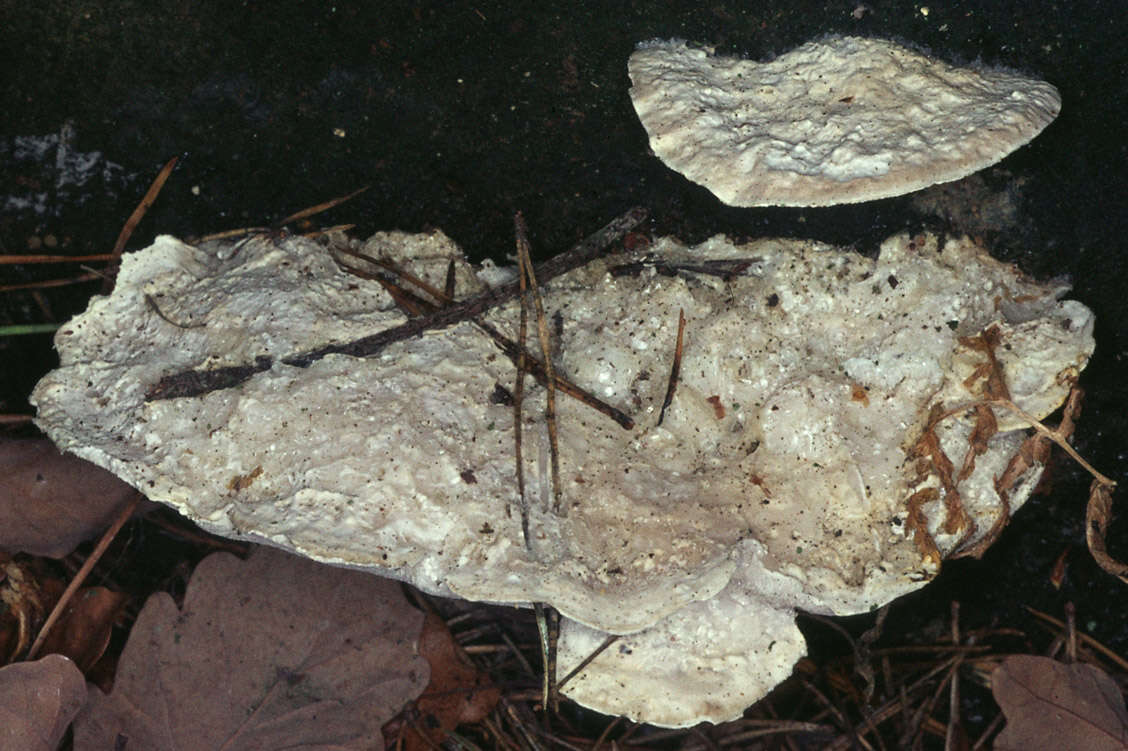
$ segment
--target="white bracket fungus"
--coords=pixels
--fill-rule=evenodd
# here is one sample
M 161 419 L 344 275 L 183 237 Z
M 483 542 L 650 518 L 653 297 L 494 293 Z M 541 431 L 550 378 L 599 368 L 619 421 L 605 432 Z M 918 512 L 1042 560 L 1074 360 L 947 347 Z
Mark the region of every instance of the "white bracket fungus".
M 559 459 L 567 515 L 552 513 L 542 389 L 531 376 L 526 385 L 524 472 L 529 484 L 529 541 L 523 540 L 515 480 L 513 362 L 485 328 L 516 338 L 518 307 L 513 300 L 411 336 L 395 336 L 410 321 L 382 285 L 341 270 L 331 251 L 309 239 L 264 237 L 193 247 L 169 237 L 124 258 L 116 289 L 63 327 L 55 337 L 62 364 L 34 390 L 39 424 L 60 446 L 94 462 L 217 533 L 265 542 L 318 559 L 402 578 L 432 593 L 503 603 L 548 602 L 565 616 L 558 663 L 564 675 L 609 633 L 625 635 L 566 686 L 565 693 L 594 709 L 669 726 L 732 719 L 787 675 L 806 647 L 792 619 L 797 608 L 828 614 L 862 613 L 921 586 L 936 574 L 939 558 L 988 542 L 999 521 L 1023 502 L 1042 468 L 1027 468 L 1002 499 L 995 485 L 1025 437 L 1025 424 L 997 402 L 1000 380 L 1016 405 L 1040 418 L 1060 404 L 1092 351 L 1092 314 L 1078 302 L 1060 300 L 1064 287 L 1034 283 L 967 240 L 898 236 L 884 243 L 876 260 L 814 242 L 768 239 L 737 245 L 719 236 L 691 249 L 666 238 L 647 248 L 605 256 L 550 280 L 542 289 L 560 376 L 634 419 L 618 421 L 573 398 L 558 397 Z M 450 239 L 435 234 L 378 234 L 360 248 L 441 290 L 450 265 L 459 299 L 481 291 L 500 273 L 473 269 Z M 686 320 L 680 375 L 660 426 L 681 312 Z M 541 352 L 531 333 L 530 357 Z M 944 471 L 941 450 L 956 469 Z
M 808 43 L 767 63 L 717 56 L 677 41 L 645 43 L 630 56 L 631 97 L 655 154 L 668 166 L 712 191 L 722 202 L 736 206 L 819 206 L 858 202 L 904 194 L 937 183 L 957 180 L 996 162 L 1037 135 L 1058 115 L 1062 101 L 1051 84 L 1000 70 L 957 68 L 880 38 L 832 37 Z

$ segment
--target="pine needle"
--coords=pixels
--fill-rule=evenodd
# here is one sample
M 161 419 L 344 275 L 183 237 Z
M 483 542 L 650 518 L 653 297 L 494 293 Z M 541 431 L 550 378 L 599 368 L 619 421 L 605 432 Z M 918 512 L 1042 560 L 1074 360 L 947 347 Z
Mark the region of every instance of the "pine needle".
M 551 355 L 552 347 L 542 300 L 533 267 L 527 235 L 527 227 L 519 211 L 515 216 L 519 272 L 527 281 L 526 294 L 530 296 L 536 312 L 538 335 L 542 351 L 543 363 L 546 374 L 546 405 L 545 416 L 549 435 L 552 491 L 553 498 L 552 512 L 566 517 L 567 510 L 562 503 L 562 492 L 560 479 L 558 440 L 556 417 L 556 377 Z

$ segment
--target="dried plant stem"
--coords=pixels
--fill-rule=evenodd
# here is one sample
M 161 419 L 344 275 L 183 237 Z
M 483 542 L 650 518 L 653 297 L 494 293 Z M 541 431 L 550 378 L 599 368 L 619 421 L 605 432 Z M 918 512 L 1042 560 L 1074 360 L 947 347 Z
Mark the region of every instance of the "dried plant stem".
M 112 524 L 106 531 L 82 566 L 72 579 L 45 621 L 25 658 L 28 662 L 36 657 L 50 631 L 85 580 L 121 528 L 132 515 L 143 497 L 140 493 L 134 493 L 130 502 L 124 505 Z
M 666 392 L 656 425 L 661 426 L 666 410 L 672 403 L 679 377 L 683 351 L 683 339 L 686 320 L 683 309 L 679 309 L 679 321 L 674 355 Z
M 99 273 L 89 272 L 64 279 L 54 279 L 23 283 L 4 285 L 0 285 L 0 293 L 15 291 L 58 287 L 87 282 L 103 278 Z
M 949 687 L 949 704 L 948 719 L 945 735 L 945 751 L 954 751 L 958 748 L 966 748 L 966 736 L 962 724 L 960 710 L 960 677 L 959 668 L 963 660 L 963 656 L 957 653 L 956 662 L 952 669 Z M 954 600 L 950 603 L 951 613 L 951 634 L 953 645 L 957 645 L 961 643 L 959 624 L 959 617 L 960 603 Z
M 1122 672 L 1128 672 L 1128 660 L 1123 657 L 1096 639 L 1083 632 L 1076 632 L 1076 638 L 1085 646 L 1095 650 L 1116 665 Z M 1064 623 L 1050 615 L 1029 606 L 1023 606 L 1027 611 L 1036 618 L 1048 625 L 1064 631 L 1068 627 Z
M 79 256 L 53 255 L 0 255 L 0 265 L 25 264 L 44 264 L 77 262 L 81 263 L 111 261 L 118 257 L 111 253 L 109 254 L 98 254 Z
M 1100 483 L 1114 488 L 1117 483 L 1098 471 L 1077 452 L 1060 433 L 1058 429 L 1050 429 L 1037 418 L 1024 410 L 1008 398 L 998 399 L 975 400 L 943 411 L 931 421 L 934 426 L 942 421 L 956 415 L 964 413 L 983 405 L 988 405 L 1000 407 L 1010 411 L 1022 418 L 1031 428 L 1060 447 Z
M 1000 406 L 1010 410 L 1021 417 L 1036 431 L 1059 446 L 1101 484 L 1110 487 L 1115 487 L 1117 483 L 1098 471 L 1075 450 L 1056 430 L 1052 430 L 1032 415 L 1026 412 L 1009 399 L 990 401 L 994 405 Z
M 549 438 L 552 492 L 552 512 L 563 516 L 567 515 L 567 508 L 563 506 L 559 464 L 558 438 L 556 418 L 556 375 L 552 360 L 551 341 L 544 309 L 531 258 L 526 226 L 522 215 L 518 212 L 515 216 L 519 273 L 525 276 L 527 281 L 525 294 L 530 297 L 535 310 L 539 342 L 541 346 L 546 378 L 546 403 L 545 416 Z M 525 342 L 521 341 L 522 349 Z
M 514 432 L 516 471 L 518 490 L 518 499 L 523 538 L 527 552 L 531 550 L 528 527 L 528 506 L 523 471 L 522 428 L 522 410 L 524 394 L 524 384 L 527 361 L 525 343 L 527 336 L 528 321 L 527 308 L 523 302 L 526 289 L 526 277 L 522 272 L 519 276 L 519 288 L 522 301 L 519 312 L 519 326 L 517 354 L 516 381 L 514 391 Z
M 292 214 L 279 221 L 276 226 L 281 226 L 304 219 L 332 208 L 343 203 L 368 190 L 370 186 L 365 186 L 348 194 L 299 211 Z
M 116 274 L 116 269 L 125 246 L 139 223 L 156 199 L 179 160 L 179 157 L 172 157 L 162 168 L 154 179 L 141 201 L 124 224 L 111 253 L 110 264 L 106 271 L 106 277 L 103 282 L 103 293 L 107 294 L 112 290 Z
M 612 634 L 607 636 L 603 642 L 585 658 L 562 679 L 557 684 L 558 690 L 564 686 L 584 669 L 595 659 L 620 638 L 620 635 Z
M 547 603 L 534 603 L 534 607 L 540 639 L 544 670 L 542 684 L 542 705 L 546 710 L 551 707 L 554 712 L 558 710 L 559 696 L 556 678 L 556 668 L 557 644 L 559 636 L 559 613 Z
M 263 226 L 237 228 L 208 234 L 197 239 L 196 242 L 204 242 L 244 236 L 259 233 L 269 233 L 272 228 Z
M 496 327 L 477 315 L 468 319 L 493 339 L 506 355 L 516 364 L 522 355 L 525 361 L 524 372 L 535 377 L 543 385 L 547 384 L 547 375 L 543 364 L 515 341 L 501 333 Z M 360 277 L 377 281 L 385 288 L 401 308 L 414 316 L 429 315 L 441 309 L 414 295 L 387 278 L 346 264 L 339 264 L 345 270 Z M 560 392 L 583 403 L 609 417 L 626 430 L 634 429 L 634 421 L 630 416 L 563 377 L 555 372 L 555 388 Z M 428 284 L 429 293 L 439 299 L 452 299 L 452 295 L 440 292 Z M 372 260 L 362 254 L 355 254 L 368 260 Z M 404 281 L 412 281 L 405 275 Z

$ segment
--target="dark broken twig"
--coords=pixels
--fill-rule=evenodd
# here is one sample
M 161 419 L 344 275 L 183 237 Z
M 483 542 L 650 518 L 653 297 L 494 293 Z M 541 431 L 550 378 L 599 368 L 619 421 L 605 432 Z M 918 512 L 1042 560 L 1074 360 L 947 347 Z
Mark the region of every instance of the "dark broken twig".
M 671 263 L 655 260 L 647 260 L 614 266 L 607 269 L 612 277 L 636 276 L 645 269 L 652 269 L 660 275 L 672 277 L 681 274 L 697 274 L 717 277 L 727 282 L 744 273 L 750 268 L 764 259 L 758 257 L 739 259 L 725 259 L 705 260 L 695 264 L 683 263 Z
M 684 310 L 679 309 L 679 319 L 675 350 L 666 392 L 656 425 L 661 426 L 666 410 L 672 403 L 680 373 L 680 369 L 683 352 L 683 338 L 686 321 L 684 315 Z
M 541 385 L 547 388 L 549 374 L 543 363 L 515 341 L 501 333 L 496 327 L 477 315 L 469 319 L 491 338 L 508 358 L 516 364 L 523 358 L 522 372 L 533 375 Z M 377 281 L 389 292 L 398 306 L 410 315 L 419 316 L 430 314 L 441 308 L 421 298 L 400 285 L 390 276 L 370 272 L 338 262 L 341 267 L 357 276 Z M 634 421 L 629 415 L 600 399 L 592 393 L 569 381 L 554 371 L 552 376 L 555 389 L 606 415 L 627 430 L 633 429 Z M 453 294 L 438 290 L 417 277 L 403 272 L 403 279 L 419 286 L 434 298 L 444 304 L 453 303 Z M 396 265 L 385 260 L 377 264 L 393 274 L 398 272 Z M 365 254 L 350 251 L 346 254 L 373 262 L 377 262 Z M 447 286 L 451 286 L 454 280 L 448 273 Z

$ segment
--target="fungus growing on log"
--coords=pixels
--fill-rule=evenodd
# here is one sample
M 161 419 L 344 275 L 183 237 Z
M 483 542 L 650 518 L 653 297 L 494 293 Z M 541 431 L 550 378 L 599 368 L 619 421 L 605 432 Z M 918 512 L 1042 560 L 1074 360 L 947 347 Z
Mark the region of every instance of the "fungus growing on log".
M 806 648 L 793 619 L 797 609 L 826 614 L 863 613 L 927 583 L 944 557 L 981 548 L 1024 501 L 1042 470 L 1036 463 L 996 486 L 1026 437 L 1026 425 L 1002 398 L 1040 419 L 1061 403 L 1092 352 L 1092 314 L 1057 285 L 1036 283 L 967 240 L 898 236 L 885 241 L 876 260 L 814 242 L 768 239 L 737 245 L 719 236 L 692 248 L 664 238 L 649 247 L 603 256 L 555 276 L 539 273 L 546 317 L 554 322 L 555 374 L 589 396 L 585 402 L 561 392 L 555 404 L 564 513 L 553 513 L 543 387 L 531 373 L 525 383 L 523 470 L 529 503 L 522 507 L 515 480 L 513 388 L 519 301 L 495 292 L 513 280 L 503 269 L 472 267 L 449 238 L 433 234 L 380 233 L 362 244 L 338 236 L 327 246 L 297 236 L 191 246 L 167 236 L 124 258 L 115 290 L 58 330 L 61 366 L 41 380 L 33 395 L 40 426 L 59 446 L 100 465 L 215 533 L 267 543 L 326 562 L 399 578 L 432 593 L 494 603 L 549 603 L 564 616 L 558 663 L 563 676 L 609 634 L 624 635 L 564 686 L 564 693 L 595 709 L 671 727 L 732 719 L 786 676 Z M 534 325 L 526 359 L 541 357 Z M 668 379 L 676 348 L 682 351 L 677 379 Z
M 1055 87 L 1045 82 L 1001 70 L 955 67 L 885 40 L 853 37 L 832 37 L 808 43 L 767 63 L 717 56 L 675 40 L 646 43 L 630 56 L 631 98 L 656 156 L 668 166 L 714 193 L 722 202 L 735 206 L 822 206 L 886 198 L 961 178 L 995 163 L 1036 136 L 1057 116 L 1062 102 Z

